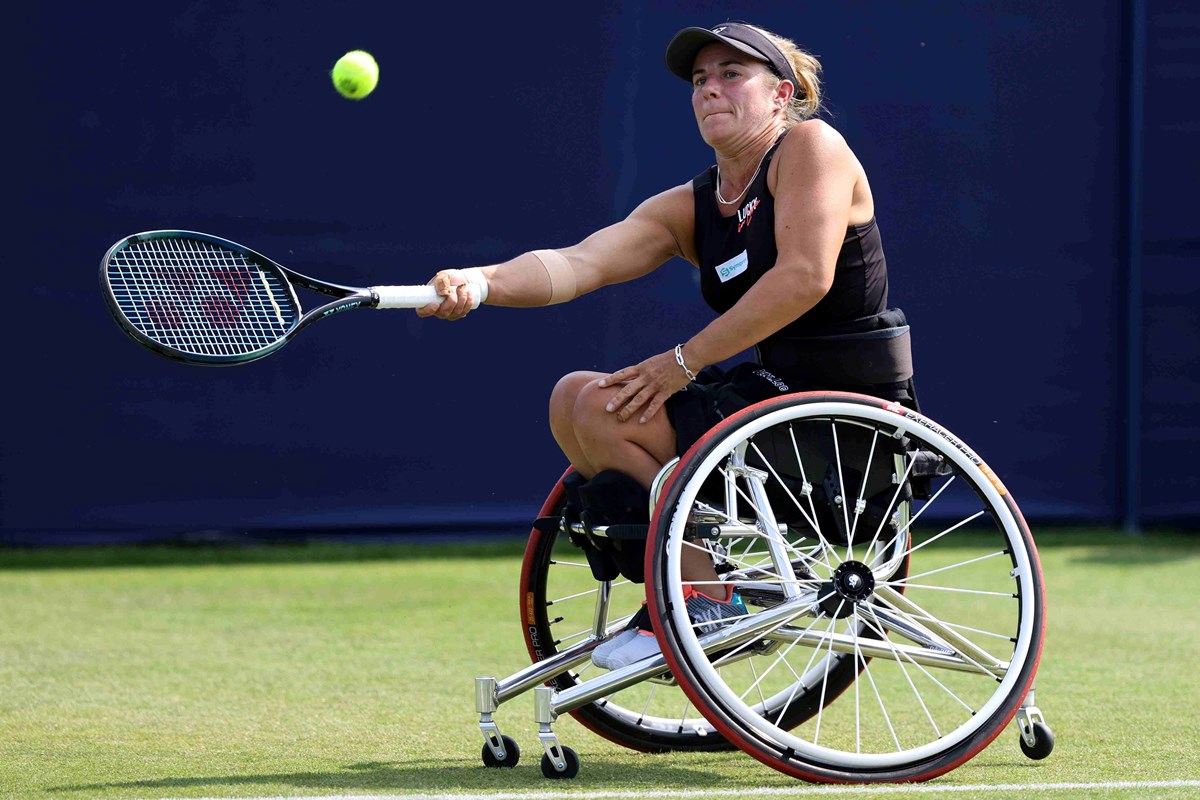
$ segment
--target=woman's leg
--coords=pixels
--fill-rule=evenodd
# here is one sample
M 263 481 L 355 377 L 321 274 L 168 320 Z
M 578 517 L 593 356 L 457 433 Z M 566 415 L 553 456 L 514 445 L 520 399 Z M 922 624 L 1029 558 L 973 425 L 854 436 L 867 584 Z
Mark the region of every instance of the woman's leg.
M 632 477 L 648 489 L 664 464 L 675 456 L 675 433 L 664 410 L 644 424 L 632 419 L 621 423 L 614 414 L 605 410 L 606 404 L 618 390 L 617 386 L 600 387 L 597 382 L 605 374 L 592 372 L 575 372 L 563 377 L 555 387 L 550 404 L 550 421 L 553 434 L 561 449 L 578 471 L 588 478 L 605 469 L 618 470 Z M 718 581 L 710 556 L 701 549 L 686 548 L 681 561 L 683 579 L 701 582 Z M 716 586 L 703 585 L 706 594 L 717 592 Z
M 589 372 L 574 372 L 563 377 L 555 387 L 550 400 L 550 423 L 553 435 L 564 453 L 576 469 L 588 477 L 607 469 L 617 470 L 629 475 L 648 488 L 663 465 L 675 455 L 675 436 L 665 412 L 661 411 L 645 424 L 632 420 L 621 423 L 614 414 L 605 410 L 605 406 L 618 390 L 617 386 L 600 387 L 598 381 L 605 373 Z
M 663 465 L 675 456 L 675 435 L 665 412 L 661 411 L 645 423 L 632 419 L 625 422 L 619 421 L 616 414 L 606 411 L 606 404 L 619 392 L 620 386 L 599 386 L 598 380 L 590 380 L 581 386 L 576 396 L 571 418 L 574 435 L 588 464 L 597 472 L 608 469 L 617 470 L 629 475 L 648 489 Z
M 571 373 L 561 378 L 553 389 L 549 405 L 549 419 L 552 433 L 561 450 L 575 469 L 585 477 L 590 478 L 598 471 L 588 460 L 575 432 L 574 411 L 579 394 L 586 385 L 603 377 L 604 373 L 579 371 Z

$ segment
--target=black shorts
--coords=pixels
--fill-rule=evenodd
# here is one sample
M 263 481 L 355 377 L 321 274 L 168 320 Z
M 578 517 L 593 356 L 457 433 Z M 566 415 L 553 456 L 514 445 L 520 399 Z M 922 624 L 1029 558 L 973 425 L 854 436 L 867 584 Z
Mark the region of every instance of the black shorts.
M 684 389 L 668 398 L 665 405 L 668 418 L 676 433 L 676 452 L 680 456 L 723 419 L 750 405 L 789 394 L 810 391 L 845 391 L 871 395 L 899 403 L 919 411 L 912 379 L 897 383 L 866 386 L 836 386 L 798 385 L 776 375 L 757 362 L 743 362 L 726 371 L 716 366 L 705 368 Z

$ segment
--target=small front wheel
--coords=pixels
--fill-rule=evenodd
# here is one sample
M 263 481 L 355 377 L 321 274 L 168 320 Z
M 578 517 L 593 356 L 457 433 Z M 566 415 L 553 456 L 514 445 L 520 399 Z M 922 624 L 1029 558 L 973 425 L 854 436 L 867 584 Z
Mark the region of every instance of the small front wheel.
M 1032 722 L 1031 731 L 1034 738 L 1034 744 L 1029 744 L 1023 735 L 1019 739 L 1021 750 L 1030 760 L 1042 760 L 1050 755 L 1054 747 L 1054 736 L 1049 726 L 1042 722 Z
M 497 757 L 489 745 L 485 743 L 482 750 L 482 761 L 487 768 L 511 768 L 516 766 L 520 757 L 520 749 L 516 741 L 509 736 L 501 735 L 501 740 L 505 754 L 503 759 Z
M 571 779 L 577 776 L 580 765 L 578 755 L 569 747 L 561 747 L 565 766 L 562 772 L 558 770 L 548 754 L 543 754 L 541 761 L 541 771 L 546 778 L 553 779 Z

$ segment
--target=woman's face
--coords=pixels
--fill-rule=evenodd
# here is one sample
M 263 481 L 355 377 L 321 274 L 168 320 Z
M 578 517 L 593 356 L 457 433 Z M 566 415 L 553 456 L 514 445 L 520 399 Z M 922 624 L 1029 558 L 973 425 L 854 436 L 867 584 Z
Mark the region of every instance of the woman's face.
M 764 126 L 773 125 L 781 108 L 778 98 L 786 90 L 767 66 L 722 43 L 712 43 L 700 50 L 694 61 L 692 80 L 693 84 L 692 105 L 702 137 L 711 146 L 736 142 L 742 138 L 759 134 Z

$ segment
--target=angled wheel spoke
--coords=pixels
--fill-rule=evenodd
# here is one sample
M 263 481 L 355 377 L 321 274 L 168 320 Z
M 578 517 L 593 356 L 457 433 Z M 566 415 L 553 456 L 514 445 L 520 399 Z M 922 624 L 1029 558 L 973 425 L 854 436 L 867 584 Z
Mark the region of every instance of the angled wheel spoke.
M 882 695 L 875 681 L 870 664 L 860 653 L 858 657 L 863 666 L 861 674 L 866 676 L 871 685 L 871 689 L 879 706 L 882 715 L 893 740 L 897 753 L 903 749 L 896 733 Z M 860 615 L 856 606 L 853 616 L 857 624 L 861 624 Z
M 1003 551 L 999 551 L 961 561 L 956 563 L 919 573 L 911 574 L 904 578 L 891 582 L 894 585 L 902 585 L 911 584 L 914 579 L 927 577 L 927 576 L 961 568 L 973 564 L 997 558 L 1006 558 L 1008 554 Z M 1011 592 L 1007 594 L 1011 597 Z
M 906 556 L 932 544 L 938 540 L 951 533 L 962 528 L 983 516 L 987 511 L 981 510 L 972 515 L 943 530 L 937 534 L 924 540 L 920 543 L 910 548 L 900 555 Z
M 908 672 L 905 661 L 910 659 L 896 648 L 892 644 L 877 616 L 875 616 L 873 607 L 867 606 L 870 611 L 870 619 L 867 624 L 872 632 L 889 645 L 895 657 L 895 662 L 898 666 L 906 682 L 929 722 L 935 736 L 940 738 L 942 734 L 933 716 Z

